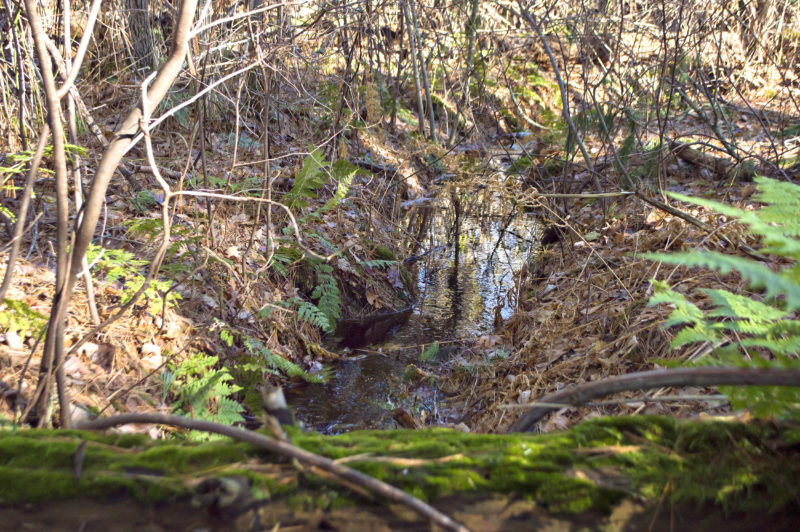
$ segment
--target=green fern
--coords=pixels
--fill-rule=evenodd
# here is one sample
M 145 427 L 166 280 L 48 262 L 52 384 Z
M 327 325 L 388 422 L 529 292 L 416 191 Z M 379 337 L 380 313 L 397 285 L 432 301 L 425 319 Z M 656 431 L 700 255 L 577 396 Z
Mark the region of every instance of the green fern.
M 123 287 L 120 303 L 124 304 L 128 302 L 135 293 L 141 288 L 145 281 L 145 277 L 142 271 L 148 262 L 137 258 L 130 252 L 121 249 L 105 248 L 90 244 L 87 254 L 88 262 L 96 264 L 96 268 L 105 273 L 104 282 L 108 284 L 120 281 Z M 143 297 L 150 302 L 150 311 L 157 314 L 162 311 L 163 299 L 160 294 L 167 291 L 171 286 L 171 281 L 152 279 L 143 293 Z M 167 299 L 168 307 L 180 299 L 181 295 L 173 291 L 168 294 Z
M 435 361 L 438 354 L 440 345 L 438 341 L 437 340 L 424 349 L 420 357 L 421 361 L 426 362 L 430 362 Z
M 367 260 L 360 261 L 357 263 L 368 268 L 386 269 L 392 266 L 397 264 L 398 260 L 374 259 L 369 259 Z
M 3 303 L 5 307 L 0 313 L 0 330 L 7 332 L 11 331 L 17 333 L 22 337 L 29 336 L 37 336 L 47 324 L 48 317 L 32 309 L 25 303 L 17 300 L 5 299 Z
M 323 214 L 337 207 L 346 196 L 349 191 L 350 186 L 356 174 L 362 171 L 362 170 L 348 161 L 344 160 L 340 160 L 330 166 L 330 175 L 336 183 L 337 187 L 336 191 L 332 197 L 321 207 L 298 219 L 298 223 L 304 224 L 312 220 L 320 220 Z M 326 241 L 319 235 L 312 234 L 334 249 L 337 248 Z M 284 234 L 289 235 L 293 231 L 289 226 L 283 229 Z M 327 176 L 327 171 L 322 167 L 321 172 Z M 321 162 L 326 165 L 330 164 L 325 161 Z
M 334 194 L 317 212 L 321 214 L 334 208 L 346 197 L 353 179 L 362 170 L 346 160 L 339 160 L 332 165 L 331 169 L 331 173 L 337 184 L 337 188 Z
M 314 383 L 320 383 L 325 381 L 325 372 L 318 374 L 312 374 L 296 364 L 281 356 L 272 352 L 259 340 L 250 336 L 244 335 L 242 340 L 248 353 L 255 359 L 267 364 L 262 368 L 267 371 L 274 374 L 281 372 L 290 378 L 298 377 L 307 382 Z
M 172 407 L 173 411 L 194 418 L 230 425 L 243 422 L 243 407 L 230 397 L 242 388 L 229 382 L 233 379 L 227 368 L 215 369 L 218 363 L 217 357 L 197 353 L 190 356 L 178 366 L 171 366 L 171 375 L 166 376 L 165 381 L 173 391 L 174 397 Z M 220 437 L 201 432 L 191 431 L 190 438 L 200 440 L 217 439 Z
M 311 293 L 311 299 L 317 300 L 316 304 L 296 296 L 289 299 L 280 304 L 288 308 L 293 307 L 297 309 L 298 317 L 312 325 L 330 333 L 335 330 L 337 321 L 341 314 L 341 297 L 337 282 L 333 275 L 333 267 L 324 263 L 312 263 L 317 282 Z
M 315 271 L 318 283 L 312 293 L 312 298 L 318 300 L 317 305 L 318 309 L 324 314 L 328 322 L 328 327 L 322 327 L 328 332 L 332 332 L 336 322 L 340 318 L 341 312 L 341 304 L 340 293 L 336 279 L 332 275 L 334 269 L 330 265 L 322 263 L 315 266 Z
M 753 289 L 763 292 L 764 301 L 722 290 L 702 289 L 711 301 L 711 308 L 705 312 L 663 282 L 652 280 L 655 292 L 649 301 L 650 305 L 665 303 L 675 307 L 665 322 L 666 327 L 678 325 L 682 327 L 671 342 L 671 347 L 676 348 L 696 342 L 709 342 L 713 355 L 701 360 L 696 364 L 730 365 L 749 367 L 800 368 L 800 320 L 793 319 L 800 306 L 800 240 L 800 225 L 797 215 L 800 210 L 800 186 L 759 176 L 755 180 L 760 193 L 755 198 L 765 204 L 757 211 L 747 211 L 706 199 L 693 198 L 678 194 L 670 194 L 675 198 L 709 208 L 737 219 L 763 240 L 762 253 L 776 255 L 790 260 L 777 272 L 751 259 L 708 251 L 694 251 L 668 254 L 654 253 L 644 254 L 646 258 L 670 264 L 715 269 L 724 274 L 735 271 L 750 282 Z M 747 407 L 757 416 L 777 415 L 795 417 L 800 416 L 800 390 L 793 388 L 763 387 L 723 387 L 722 391 L 728 394 L 734 407 Z
M 307 199 L 313 199 L 317 197 L 317 189 L 321 187 L 327 179 L 328 175 L 324 170 L 327 163 L 323 157 L 320 149 L 316 147 L 304 160 L 303 165 L 296 175 L 292 188 L 283 198 L 285 204 L 293 210 L 297 210 L 308 205 Z
M 289 300 L 297 306 L 298 313 L 298 317 L 311 324 L 322 329 L 327 332 L 332 332 L 333 326 L 324 312 L 315 305 L 314 304 L 296 297 Z

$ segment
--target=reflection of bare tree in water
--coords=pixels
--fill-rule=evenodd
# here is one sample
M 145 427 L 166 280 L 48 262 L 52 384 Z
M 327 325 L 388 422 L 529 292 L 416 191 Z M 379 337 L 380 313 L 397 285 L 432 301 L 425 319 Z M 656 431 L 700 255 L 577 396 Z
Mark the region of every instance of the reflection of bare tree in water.
M 448 286 L 454 289 L 454 286 L 457 285 L 457 277 L 460 254 L 460 237 L 462 218 L 462 207 L 460 197 L 456 188 L 454 187 L 451 192 L 451 201 L 453 209 L 454 217 L 451 242 L 454 247 L 454 259 L 453 270 L 448 279 Z
M 533 224 L 520 210 L 499 201 L 488 201 L 481 195 L 459 195 L 454 188 L 442 193 L 442 203 L 417 210 L 412 228 L 420 236 L 419 241 L 427 241 L 425 255 L 414 261 L 419 267 L 420 300 L 408 322 L 401 326 L 396 336 L 380 346 L 370 346 L 366 358 L 337 364 L 330 381 L 322 385 L 310 385 L 288 391 L 288 399 L 298 417 L 315 429 L 325 432 L 337 432 L 361 428 L 394 426 L 390 407 L 398 407 L 414 413 L 420 408 L 441 407 L 429 383 L 409 390 L 402 377 L 409 362 L 419 365 L 420 348 L 435 341 L 462 340 L 482 331 L 492 331 L 494 314 L 488 310 L 500 307 L 512 280 L 511 272 L 527 258 L 528 248 L 519 245 L 519 241 L 533 239 Z M 459 350 L 448 343 L 441 348 L 441 361 Z M 490 267 L 485 267 L 490 254 L 495 249 L 495 257 Z M 417 224 L 428 225 L 422 234 Z M 405 346 L 415 346 L 413 350 L 397 350 Z M 385 355 L 373 354 L 382 347 Z

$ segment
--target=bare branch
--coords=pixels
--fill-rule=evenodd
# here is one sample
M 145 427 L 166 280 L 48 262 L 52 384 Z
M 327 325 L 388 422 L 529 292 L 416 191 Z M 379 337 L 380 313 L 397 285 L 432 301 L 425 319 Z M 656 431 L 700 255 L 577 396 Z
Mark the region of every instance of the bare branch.
M 650 389 L 666 386 L 717 386 L 726 385 L 749 386 L 800 386 L 800 370 L 706 367 L 669 370 L 661 370 L 638 372 L 571 387 L 543 397 L 536 403 L 548 403 L 547 407 L 542 405 L 533 407 L 512 425 L 509 432 L 521 432 L 530 431 L 535 423 L 542 419 L 548 412 L 559 409 L 563 405 L 579 406 L 585 404 L 595 398 L 625 391 Z
M 159 424 L 219 434 L 295 459 L 304 464 L 318 468 L 331 474 L 345 486 L 352 483 L 389 500 L 405 505 L 445 529 L 460 532 L 469 532 L 466 527 L 422 501 L 389 484 L 319 455 L 310 452 L 284 441 L 269 438 L 261 434 L 211 422 L 164 414 L 141 414 L 136 413 L 119 415 L 79 424 L 77 428 L 88 430 L 102 430 L 113 427 L 133 423 L 146 423 Z

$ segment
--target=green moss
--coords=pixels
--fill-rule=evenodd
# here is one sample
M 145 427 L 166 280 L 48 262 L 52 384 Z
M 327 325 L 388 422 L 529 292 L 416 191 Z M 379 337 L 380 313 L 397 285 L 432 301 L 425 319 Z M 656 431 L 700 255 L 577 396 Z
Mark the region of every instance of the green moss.
M 180 473 L 193 471 L 199 467 L 208 468 L 245 460 L 252 448 L 244 444 L 221 440 L 216 440 L 200 446 L 158 446 L 139 453 L 132 461 L 134 466 L 149 468 L 162 468 L 167 471 Z
M 397 260 L 397 256 L 392 250 L 385 246 L 377 245 L 374 249 L 373 253 L 375 258 L 383 260 Z
M 655 503 L 667 496 L 670 503 L 708 504 L 729 511 L 766 511 L 789 507 L 800 498 L 796 479 L 800 473 L 800 427 L 765 423 L 679 422 L 666 417 L 643 417 L 596 419 L 563 432 L 540 435 L 480 435 L 441 429 L 355 432 L 336 436 L 295 433 L 292 441 L 308 450 L 334 459 L 359 455 L 347 464 L 430 502 L 450 498 L 501 496 L 527 498 L 554 513 L 610 512 L 625 496 Z M 308 473 L 300 483 L 290 463 L 244 444 L 223 440 L 200 444 L 178 440 L 152 441 L 145 438 L 66 431 L 0 431 L 0 499 L 1 503 L 69 498 L 84 495 L 100 498 L 126 494 L 147 502 L 185 496 L 193 480 L 213 475 L 239 475 L 249 478 L 258 497 L 282 498 L 307 510 L 334 508 L 358 503 L 358 497 L 332 480 Z M 75 480 L 73 472 L 75 454 L 81 441 L 87 441 L 81 479 Z M 266 468 L 242 465 L 261 462 L 277 464 Z

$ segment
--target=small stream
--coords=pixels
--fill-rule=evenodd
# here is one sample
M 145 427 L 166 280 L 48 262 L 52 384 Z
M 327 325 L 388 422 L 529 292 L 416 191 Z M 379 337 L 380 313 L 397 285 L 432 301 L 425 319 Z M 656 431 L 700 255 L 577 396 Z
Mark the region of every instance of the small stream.
M 441 193 L 433 205 L 424 248 L 432 251 L 416 264 L 419 300 L 407 322 L 380 343 L 353 350 L 354 358 L 334 365 L 331 377 L 327 383 L 297 386 L 286 390 L 287 400 L 297 416 L 308 428 L 324 433 L 337 433 L 361 429 L 384 429 L 397 427 L 392 417 L 392 409 L 402 408 L 417 418 L 424 417 L 429 423 L 450 422 L 461 412 L 449 412 L 444 395 L 432 384 L 405 380 L 404 375 L 408 364 L 415 364 L 436 374 L 436 362 L 420 362 L 423 346 L 436 341 L 440 342 L 439 364 L 456 355 L 464 341 L 493 333 L 497 307 L 504 320 L 512 315 L 515 297 L 506 298 L 515 286 L 513 274 L 530 255 L 535 239 L 536 222 L 533 216 L 514 211 L 509 202 L 499 198 L 500 180 L 507 177 L 498 172 L 494 177 L 498 182 L 490 183 L 477 195 Z M 455 214 L 454 201 L 462 212 L 458 249 L 452 244 Z

